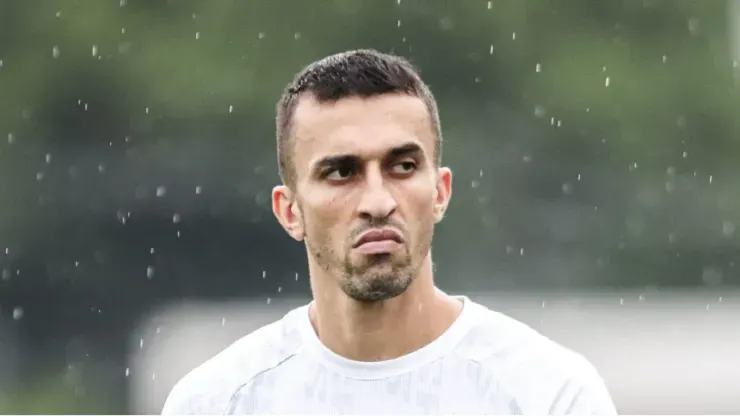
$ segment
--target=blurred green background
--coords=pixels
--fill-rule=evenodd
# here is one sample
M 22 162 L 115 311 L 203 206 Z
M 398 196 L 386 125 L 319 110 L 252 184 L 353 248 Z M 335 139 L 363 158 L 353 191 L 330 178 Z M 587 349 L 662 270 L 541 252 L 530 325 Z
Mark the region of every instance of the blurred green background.
M 444 161 L 454 172 L 454 198 L 448 217 L 439 227 L 434 248 L 438 284 L 448 291 L 661 289 L 670 288 L 726 290 L 739 284 L 740 146 L 738 106 L 735 5 L 726 1 L 652 0 L 597 1 L 587 0 L 415 0 L 0 0 L 0 413 L 127 413 L 127 353 L 132 330 L 153 308 L 175 299 L 265 298 L 308 294 L 303 247 L 292 242 L 272 219 L 269 192 L 278 181 L 274 137 L 274 104 L 294 73 L 313 60 L 342 50 L 369 47 L 409 57 L 431 86 L 439 102 L 445 140 Z

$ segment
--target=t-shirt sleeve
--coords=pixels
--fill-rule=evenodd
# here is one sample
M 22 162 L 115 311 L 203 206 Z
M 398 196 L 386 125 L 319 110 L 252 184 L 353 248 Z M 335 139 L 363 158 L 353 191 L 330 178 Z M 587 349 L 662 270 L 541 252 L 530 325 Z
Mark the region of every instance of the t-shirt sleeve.
M 194 410 L 191 405 L 191 398 L 183 382 L 182 381 L 176 384 L 169 394 L 163 406 L 161 413 L 163 415 L 192 415 L 198 413 L 193 411 Z
M 585 415 L 616 416 L 618 412 L 606 385 L 602 378 L 594 370 L 589 372 L 588 376 L 580 378 L 569 383 L 554 405 L 551 414 L 556 415 Z

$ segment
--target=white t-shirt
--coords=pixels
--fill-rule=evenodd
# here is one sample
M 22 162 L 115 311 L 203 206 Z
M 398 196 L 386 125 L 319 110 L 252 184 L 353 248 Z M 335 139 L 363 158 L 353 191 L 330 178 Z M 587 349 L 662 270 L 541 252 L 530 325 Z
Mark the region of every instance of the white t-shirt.
M 400 358 L 379 362 L 357 362 L 338 356 L 322 344 L 310 323 L 308 305 L 292 310 L 280 320 L 263 327 L 239 340 L 189 373 L 176 384 L 166 401 L 162 413 L 166 415 L 185 414 L 407 414 L 572 414 L 617 415 L 616 411 L 606 387 L 595 369 L 585 358 L 546 338 L 524 324 L 460 296 L 464 303 L 462 313 L 449 329 L 435 341 L 416 351 Z

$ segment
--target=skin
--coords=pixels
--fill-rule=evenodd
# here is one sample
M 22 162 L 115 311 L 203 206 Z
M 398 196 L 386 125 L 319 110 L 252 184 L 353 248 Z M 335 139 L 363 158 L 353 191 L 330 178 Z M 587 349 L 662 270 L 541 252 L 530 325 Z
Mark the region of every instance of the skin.
M 275 187 L 272 194 L 273 213 L 289 235 L 306 246 L 312 293 L 315 301 L 309 312 L 312 324 L 323 344 L 342 357 L 360 361 L 377 361 L 395 358 L 417 350 L 440 336 L 456 319 L 462 308 L 461 302 L 437 290 L 433 281 L 431 246 L 434 227 L 442 218 L 450 200 L 452 176 L 450 169 L 434 164 L 435 134 L 424 102 L 419 98 L 403 94 L 385 94 L 369 98 L 351 97 L 332 103 L 319 103 L 310 95 L 301 96 L 294 118 L 293 157 L 296 179 L 293 189 L 284 185 Z M 362 233 L 373 229 L 392 229 L 402 237 L 402 242 L 389 252 L 369 254 L 353 247 Z

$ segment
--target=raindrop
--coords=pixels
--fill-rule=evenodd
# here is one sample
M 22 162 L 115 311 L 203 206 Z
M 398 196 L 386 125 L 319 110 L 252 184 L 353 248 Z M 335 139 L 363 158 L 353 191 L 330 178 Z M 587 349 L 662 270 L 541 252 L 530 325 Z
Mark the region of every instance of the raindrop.
M 16 138 L 13 132 L 9 132 L 7 136 L 7 138 L 8 144 L 12 144 L 15 143 Z
M 520 256 L 523 256 L 524 254 L 524 248 L 520 248 L 519 252 Z
M 695 34 L 698 30 L 699 25 L 699 21 L 697 18 L 693 17 L 688 20 L 688 29 L 691 34 Z
M 722 225 L 722 234 L 727 238 L 731 238 L 734 236 L 736 229 L 736 225 L 732 222 L 728 221 L 724 221 Z
M 229 113 L 233 113 L 234 107 L 233 105 L 230 105 L 228 109 L 228 111 Z
M 270 305 L 269 304 L 271 303 L 271 298 L 268 297 L 266 300 L 266 304 Z
M 516 40 L 516 32 L 512 32 L 512 40 Z
M 561 188 L 563 194 L 568 195 L 572 194 L 574 191 L 574 187 L 571 183 L 567 182 L 563 183 Z
M 528 155 L 526 155 L 522 157 L 522 161 L 525 163 L 530 163 L 532 161 L 532 157 Z
M 195 191 L 196 194 L 201 194 L 202 192 L 202 187 L 200 186 L 196 186 Z
M 297 40 L 301 38 L 302 36 L 300 32 L 296 32 L 295 34 L 294 32 L 294 39 Z M 400 26 L 400 20 L 399 22 L 399 28 Z
M 150 254 L 154 254 L 155 253 L 155 249 L 153 248 L 154 247 L 150 248 Z
M 197 41 L 200 37 L 200 32 L 196 32 L 195 34 L 195 38 Z
M 258 35 L 258 39 L 263 39 L 265 37 L 265 33 L 263 32 L 259 32 Z
M 143 348 L 144 344 L 144 342 L 143 338 L 140 338 L 140 349 Z
M 158 197 L 162 197 L 166 195 L 167 190 L 165 186 L 158 186 L 156 189 L 156 196 Z
M 667 62 L 667 55 L 663 55 L 662 58 L 662 62 L 665 63 Z
M 722 270 L 716 268 L 710 267 L 705 267 L 702 272 L 701 279 L 704 285 L 711 286 L 717 286 L 722 284 L 723 278 L 723 274 Z
M 12 275 L 11 271 L 8 269 L 3 269 L 1 273 L 2 279 L 2 280 L 7 281 L 9 281 Z
M 222 327 L 225 326 L 226 322 L 226 318 L 224 316 L 221 321 L 221 325 Z
M 544 107 L 540 105 L 536 105 L 534 109 L 534 116 L 540 118 L 544 117 L 546 115 L 546 111 Z
M 55 15 L 58 18 L 60 18 L 62 14 L 62 12 L 61 11 L 57 11 Z
M 610 78 L 608 75 L 605 79 L 605 87 L 609 87 L 610 85 Z
M 542 301 L 541 306 L 541 307 L 543 310 L 546 306 L 546 301 Z
M 713 175 L 710 175 L 709 178 L 709 183 L 712 184 L 713 180 Z
M 125 370 L 125 377 L 128 377 L 130 374 L 130 368 L 127 367 Z
M 494 45 L 491 44 L 489 47 L 489 54 L 492 55 L 494 51 Z
M 104 164 L 100 164 L 99 163 L 98 168 L 99 173 L 104 173 L 105 171 L 105 166 Z
M 36 180 L 38 181 L 42 181 L 44 176 L 44 173 L 42 172 L 37 172 L 36 175 Z
M 397 27 L 398 27 L 400 28 L 402 24 L 401 20 L 397 20 Z
M 176 233 L 177 238 L 180 238 L 181 236 L 181 232 L 178 230 Z
M 7 246 L 5 249 L 5 254 L 8 255 L 9 253 L 9 249 Z
M 266 274 L 267 274 L 265 270 L 263 270 L 262 273 L 262 279 L 266 279 Z
M 480 186 L 480 182 L 476 180 L 472 180 L 474 181 L 471 181 L 471 188 L 476 189 Z
M 535 67 L 535 71 L 538 73 L 541 72 L 541 64 L 539 63 L 537 63 Z
M 80 263 L 79 261 L 75 261 L 74 264 L 75 267 L 79 267 Z
M 577 176 L 577 181 L 581 181 L 581 175 L 580 172 Z
M 91 49 L 91 52 L 93 57 L 97 56 L 98 53 L 98 49 L 97 45 L 93 45 Z
M 295 281 L 298 281 L 299 277 L 299 274 L 297 273 L 295 273 Z
M 490 9 L 488 10 L 492 9 L 492 1 L 488 1 L 487 4 L 487 9 Z
M 126 6 L 127 2 L 127 0 L 120 0 L 119 2 L 119 6 L 122 7 Z
M 401 4 L 401 0 L 397 0 L 397 5 L 400 5 Z
M 173 223 L 179 223 L 181 219 L 181 217 L 179 213 L 174 213 L 173 217 L 172 218 Z
M 126 30 L 125 28 L 122 28 L 121 31 L 122 34 L 125 34 Z
M 145 114 L 149 114 L 149 107 L 146 107 L 145 110 Z
M 280 285 L 277 290 L 278 293 L 281 293 L 282 292 L 282 288 Z
M 146 270 L 146 274 L 147 278 L 151 280 L 153 277 L 155 272 L 155 268 L 152 266 L 148 266 Z
M 46 153 L 45 158 L 45 163 L 48 164 L 51 162 L 52 158 L 52 157 L 51 153 Z
M 14 320 L 19 320 L 23 317 L 24 313 L 24 312 L 23 308 L 18 306 L 13 309 L 12 315 Z
M 52 57 L 54 58 L 58 58 L 60 55 L 60 50 L 58 46 L 54 46 L 52 49 Z
M 624 298 L 620 298 L 620 305 L 624 305 Z
M 682 158 L 685 159 L 687 158 L 688 154 L 685 150 L 682 154 Z

